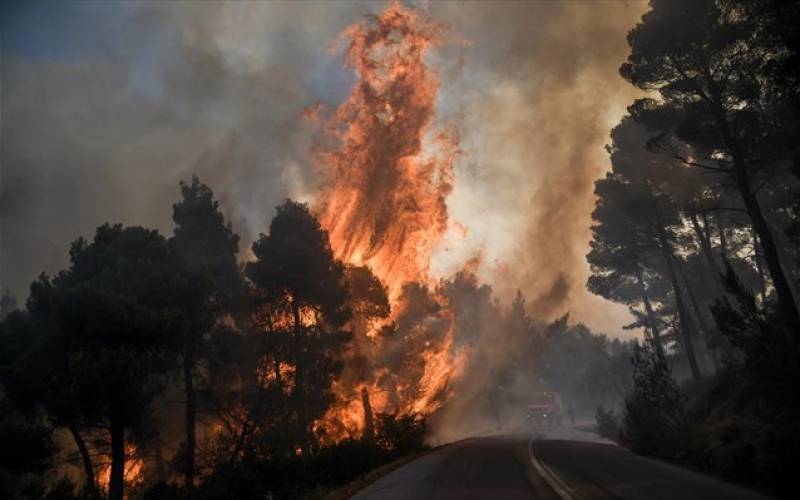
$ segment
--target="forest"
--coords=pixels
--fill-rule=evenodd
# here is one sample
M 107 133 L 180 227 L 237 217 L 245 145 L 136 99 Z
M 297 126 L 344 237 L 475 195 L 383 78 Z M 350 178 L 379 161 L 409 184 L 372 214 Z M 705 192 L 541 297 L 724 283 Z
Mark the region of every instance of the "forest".
M 598 415 L 608 431 L 636 451 L 665 458 L 787 496 L 799 446 L 797 377 L 800 363 L 797 287 L 800 277 L 800 196 L 800 152 L 797 145 L 800 104 L 800 8 L 795 4 L 766 1 L 677 2 L 652 1 L 650 10 L 627 36 L 631 51 L 619 71 L 626 80 L 649 93 L 628 106 L 628 113 L 612 131 L 608 152 L 612 170 L 595 184 L 596 202 L 591 250 L 587 257 L 593 271 L 587 286 L 595 293 L 629 306 L 646 338 L 633 352 L 634 383 L 617 415 L 601 409 Z
M 30 498 L 221 498 L 248 498 L 268 492 L 278 498 L 315 497 L 384 463 L 425 449 L 426 426 L 432 415 L 421 413 L 373 413 L 366 388 L 359 399 L 361 432 L 341 438 L 327 433 L 321 421 L 334 402 L 332 387 L 352 352 L 353 325 L 389 315 L 385 286 L 365 267 L 347 266 L 333 257 L 327 235 L 306 205 L 288 200 L 278 208 L 267 233 L 253 244 L 254 261 L 238 264 L 239 239 L 226 221 L 211 190 L 196 177 L 181 186 L 181 198 L 173 205 L 174 234 L 168 238 L 146 228 L 107 224 L 98 228 L 91 242 L 79 237 L 69 248 L 70 266 L 52 277 L 43 274 L 33 283 L 23 310 L 16 309 L 13 297 L 5 293 L 0 336 L 2 371 L 2 477 L 6 496 Z M 486 285 L 479 285 L 472 274 L 464 272 L 439 285 L 448 301 L 462 313 L 456 322 L 459 341 L 497 346 L 499 332 L 504 344 L 497 353 L 483 347 L 475 369 L 459 381 L 459 424 L 470 431 L 508 428 L 518 420 L 518 400 L 535 380 L 570 397 L 578 411 L 591 411 L 594 405 L 613 404 L 623 397 L 631 377 L 630 344 L 591 333 L 584 325 L 569 325 L 566 316 L 550 324 L 529 319 L 521 293 L 505 314 Z M 404 351 L 388 363 L 418 363 L 417 338 L 399 338 L 397 348 Z M 435 307 L 417 284 L 408 284 L 404 293 L 417 299 L 417 308 Z M 410 314 L 383 328 L 382 336 L 402 335 Z
M 465 437 L 516 432 L 532 394 L 547 390 L 559 393 L 571 428 L 586 420 L 601 435 L 641 455 L 653 457 L 789 499 L 800 445 L 800 212 L 800 4 L 772 0 L 649 1 L 649 9 L 627 36 L 629 50 L 618 71 L 625 82 L 642 92 L 607 136 L 608 173 L 594 182 L 586 289 L 630 310 L 629 341 L 619 332 L 596 332 L 563 311 L 553 317 L 536 317 L 523 291 L 507 304 L 479 277 L 477 257 L 446 277 L 431 277 L 430 258 L 449 226 L 447 207 L 459 145 L 456 134 L 438 133 L 439 156 L 423 159 L 423 138 L 430 133 L 438 82 L 426 65 L 425 52 L 441 30 L 397 3 L 345 32 L 352 39 L 345 55 L 359 80 L 311 152 L 326 169 L 326 188 L 313 203 L 286 199 L 276 207 L 261 207 L 272 219 L 251 245 L 244 245 L 214 187 L 195 175 L 175 185 L 171 232 L 109 222 L 61 249 L 67 263 L 60 271 L 38 275 L 23 300 L 4 290 L 0 302 L 0 497 L 26 499 L 345 498 L 353 481 Z M 381 44 L 403 46 L 394 54 Z

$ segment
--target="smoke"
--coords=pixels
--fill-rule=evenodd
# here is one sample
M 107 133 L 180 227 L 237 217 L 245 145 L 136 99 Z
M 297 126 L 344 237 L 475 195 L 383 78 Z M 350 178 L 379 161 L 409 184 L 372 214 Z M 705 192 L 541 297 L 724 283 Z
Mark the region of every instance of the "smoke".
M 158 3 L 111 5 L 69 2 L 60 4 L 32 4 L 3 8 L 2 85 L 2 166 L 0 280 L 24 300 L 28 285 L 42 270 L 52 273 L 66 266 L 68 244 L 80 235 L 91 236 L 95 227 L 107 221 L 156 227 L 168 235 L 171 231 L 171 206 L 179 196 L 178 181 L 196 173 L 220 196 L 223 209 L 243 238 L 242 250 L 267 226 L 277 204 L 286 196 L 308 201 L 317 189 L 308 159 L 311 130 L 299 115 L 312 101 L 339 101 L 347 91 L 349 75 L 324 47 L 346 26 L 365 11 L 362 4 L 348 4 L 332 10 L 322 4 L 256 3 L 223 5 L 203 2 L 198 4 Z
M 636 93 L 616 72 L 627 52 L 626 34 L 645 10 L 646 2 L 594 2 L 517 2 L 433 3 L 434 16 L 443 18 L 470 44 L 453 48 L 441 56 L 444 61 L 466 61 L 450 65 L 442 86 L 444 112 L 459 122 L 464 160 L 457 166 L 455 190 L 449 201 L 450 214 L 467 227 L 467 242 L 458 242 L 456 237 L 439 257 L 440 270 L 468 254 L 471 245 L 482 250 L 485 264 L 478 275 L 491 285 L 506 304 L 520 288 L 529 299 L 530 312 L 540 319 L 553 319 L 571 310 L 573 318 L 617 336 L 629 317 L 626 310 L 590 295 L 584 287 L 589 271 L 584 257 L 588 248 L 593 182 L 609 168 L 604 146 L 609 140 L 609 132 Z
M 156 3 L 113 5 L 74 2 L 3 7 L 2 77 L 2 183 L 0 197 L 0 280 L 22 298 L 30 281 L 42 270 L 54 272 L 66 265 L 68 243 L 106 221 L 140 224 L 171 232 L 171 205 L 178 197 L 177 181 L 196 173 L 215 190 L 247 249 L 252 238 L 266 227 L 281 199 L 288 196 L 311 202 L 321 186 L 309 156 L 314 130 L 300 115 L 310 104 L 321 103 L 333 109 L 345 100 L 355 76 L 341 65 L 342 54 L 328 49 L 341 31 L 365 14 L 379 12 L 385 5 L 370 3 Z M 549 319 L 571 309 L 573 317 L 616 336 L 627 317 L 624 310 L 589 295 L 584 286 L 588 271 L 585 263 L 593 182 L 609 165 L 603 149 L 610 129 L 634 94 L 615 72 L 626 51 L 625 34 L 647 6 L 644 2 L 434 2 L 422 5 L 436 21 L 449 25 L 450 41 L 432 56 L 439 71 L 438 126 L 456 126 L 462 138 L 447 210 L 452 222 L 432 261 L 432 273 L 447 277 L 476 254 L 483 257 L 478 275 L 506 302 L 518 288 L 528 295 L 531 313 Z

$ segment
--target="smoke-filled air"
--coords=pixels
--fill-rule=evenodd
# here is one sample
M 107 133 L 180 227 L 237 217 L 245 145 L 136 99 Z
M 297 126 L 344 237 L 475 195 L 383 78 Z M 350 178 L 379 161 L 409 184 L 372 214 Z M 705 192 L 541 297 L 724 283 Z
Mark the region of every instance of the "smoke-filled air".
M 0 497 L 17 499 L 496 498 L 789 498 L 800 438 L 797 394 L 800 263 L 799 74 L 800 8 L 774 0 L 477 2 L 389 0 L 378 2 L 9 2 L 0 7 L 0 290 Z

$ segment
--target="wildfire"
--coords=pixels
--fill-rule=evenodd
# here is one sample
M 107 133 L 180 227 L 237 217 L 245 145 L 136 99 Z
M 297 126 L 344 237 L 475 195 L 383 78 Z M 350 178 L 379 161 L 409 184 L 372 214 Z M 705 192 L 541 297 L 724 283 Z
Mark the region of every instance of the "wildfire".
M 381 14 L 348 27 L 341 36 L 350 41 L 346 53 L 346 63 L 359 77 L 350 95 L 326 124 L 329 142 L 314 151 L 329 182 L 319 197 L 318 211 L 322 225 L 329 231 L 332 247 L 338 258 L 355 265 L 367 265 L 388 286 L 391 303 L 395 303 L 405 282 L 429 282 L 429 262 L 435 247 L 447 229 L 448 215 L 445 200 L 452 189 L 453 167 L 459 140 L 452 131 L 433 133 L 430 146 L 439 151 L 425 156 L 423 146 L 431 128 L 439 84 L 435 74 L 426 66 L 425 57 L 429 49 L 440 41 L 445 28 L 422 18 L 418 12 L 394 2 Z
M 127 443 L 125 449 L 125 455 L 124 480 L 127 485 L 133 485 L 141 483 L 144 479 L 143 473 L 144 461 L 137 456 L 137 447 L 131 443 Z M 111 468 L 111 463 L 102 465 L 96 477 L 98 482 L 102 490 L 107 490 L 110 482 Z
M 307 113 L 322 122 L 322 139 L 312 152 L 327 181 L 314 206 L 337 257 L 349 264 L 368 267 L 386 286 L 391 310 L 390 319 L 353 325 L 356 335 L 351 359 L 369 359 L 368 373 L 347 366 L 334 387 L 338 402 L 317 425 L 337 438 L 358 433 L 363 427 L 369 404 L 376 411 L 431 413 L 441 404 L 460 362 L 452 350 L 452 317 L 429 272 L 431 256 L 449 226 L 446 198 L 452 190 L 454 162 L 458 153 L 458 135 L 452 130 L 433 130 L 438 82 L 436 73 L 425 64 L 429 49 L 442 42 L 445 27 L 428 19 L 418 11 L 393 2 L 378 16 L 370 16 L 346 28 L 340 38 L 347 43 L 346 62 L 358 78 L 347 100 L 328 118 L 319 118 L 318 110 Z M 418 288 L 408 289 L 408 284 L 418 284 Z M 369 398 L 360 397 L 364 389 Z

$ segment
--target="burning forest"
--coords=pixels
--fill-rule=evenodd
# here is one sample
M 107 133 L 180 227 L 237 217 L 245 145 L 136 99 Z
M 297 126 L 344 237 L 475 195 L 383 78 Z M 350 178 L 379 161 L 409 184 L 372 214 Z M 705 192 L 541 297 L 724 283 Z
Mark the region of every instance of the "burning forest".
M 3 149 L 0 336 L 0 497 L 31 500 L 282 498 L 485 498 L 538 496 L 581 499 L 587 483 L 610 496 L 622 488 L 648 498 L 644 479 L 656 474 L 665 492 L 699 492 L 698 498 L 760 498 L 760 493 L 672 468 L 669 476 L 641 454 L 789 498 L 787 467 L 798 449 L 797 402 L 791 384 L 798 367 L 798 168 L 797 22 L 800 10 L 769 1 L 623 2 L 438 3 L 392 0 L 384 3 L 120 4 L 118 10 L 83 2 L 3 6 Z M 596 476 L 598 460 L 616 472 Z
M 435 109 L 438 86 L 437 75 L 425 64 L 428 50 L 444 40 L 445 28 L 396 2 L 377 16 L 350 26 L 342 34 L 347 64 L 358 77 L 346 101 L 321 123 L 322 139 L 313 152 L 326 180 L 315 206 L 323 228 L 328 232 L 334 255 L 350 266 L 368 268 L 385 288 L 390 307 L 385 317 L 364 317 L 354 324 L 354 340 L 342 378 L 335 382 L 338 400 L 321 425 L 336 428 L 335 435 L 342 438 L 342 430 L 352 435 L 362 431 L 367 403 L 379 411 L 431 414 L 447 396 L 449 382 L 458 367 L 458 355 L 453 344 L 453 317 L 448 304 L 440 295 L 430 271 L 430 257 L 449 225 L 446 199 L 452 188 L 454 163 L 458 149 L 458 138 L 453 130 L 434 130 Z

